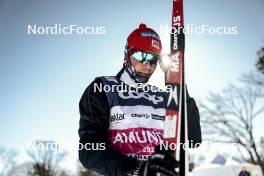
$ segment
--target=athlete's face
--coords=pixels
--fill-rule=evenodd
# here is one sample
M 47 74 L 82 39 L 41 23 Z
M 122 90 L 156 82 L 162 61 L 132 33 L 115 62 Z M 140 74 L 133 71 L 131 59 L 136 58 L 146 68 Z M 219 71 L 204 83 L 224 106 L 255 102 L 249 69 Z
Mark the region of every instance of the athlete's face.
M 149 77 L 149 75 L 150 75 L 154 72 L 156 68 L 156 64 L 153 65 L 153 63 L 151 66 L 150 62 L 145 63 L 141 63 L 141 62 L 137 60 L 132 57 L 131 58 L 131 64 L 132 64 L 134 68 L 137 73 L 144 77 Z

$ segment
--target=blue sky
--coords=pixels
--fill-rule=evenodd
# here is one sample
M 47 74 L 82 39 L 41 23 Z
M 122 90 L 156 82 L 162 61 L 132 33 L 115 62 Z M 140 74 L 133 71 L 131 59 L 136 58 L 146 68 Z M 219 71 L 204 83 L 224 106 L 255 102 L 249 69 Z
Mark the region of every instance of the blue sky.
M 133 30 L 142 22 L 159 32 L 160 25 L 171 24 L 171 1 L 158 0 L 130 1 L 119 0 L 107 1 L 96 0 L 66 1 L 0 0 L 0 79 L 1 83 L 0 92 L 0 127 L 1 131 L 0 136 L 1 141 L 0 146 L 9 147 L 19 151 L 23 155 L 27 142 L 33 139 L 53 139 L 72 146 L 72 152 L 78 141 L 77 133 L 79 116 L 78 111 L 78 103 L 83 91 L 96 76 L 109 75 L 115 75 L 122 66 L 124 48 L 127 36 Z M 264 45 L 263 21 L 264 11 L 264 0 L 226 0 L 218 1 L 206 0 L 198 1 L 184 0 L 185 23 L 197 25 L 207 24 L 214 26 L 220 25 L 225 26 L 238 26 L 238 35 L 225 35 L 219 36 L 205 35 L 186 35 L 186 41 L 187 83 L 191 95 L 198 99 L 203 99 L 211 91 L 219 91 L 229 83 L 235 81 L 243 73 L 253 70 L 256 59 L 256 53 L 259 48 Z M 104 26 L 106 30 L 106 35 L 27 35 L 27 25 L 52 26 L 56 24 L 61 24 L 65 26 L 72 24 L 83 26 Z M 150 81 L 161 86 L 163 74 L 158 69 Z M 161 36 L 164 47 L 164 53 L 168 53 L 168 36 Z M 73 152 L 73 157 L 77 158 Z

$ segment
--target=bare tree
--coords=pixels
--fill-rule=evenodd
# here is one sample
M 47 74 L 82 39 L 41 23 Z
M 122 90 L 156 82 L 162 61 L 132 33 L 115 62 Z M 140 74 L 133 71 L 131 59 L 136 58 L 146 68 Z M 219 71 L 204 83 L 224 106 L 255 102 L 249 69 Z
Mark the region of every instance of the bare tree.
M 0 149 L 0 167 L 1 165 L 0 172 L 0 176 L 10 176 L 15 175 L 16 165 L 15 161 L 17 154 L 14 150 L 8 150 L 2 147 Z
M 254 122 L 256 118 L 263 117 L 264 107 L 264 91 L 263 86 L 259 86 L 259 84 L 253 84 L 245 81 L 245 77 L 239 81 L 239 86 L 232 84 L 230 85 L 219 94 L 215 93 L 210 93 L 206 103 L 202 102 L 200 104 L 201 117 L 201 121 L 205 127 L 205 133 L 209 140 L 218 142 L 237 143 L 240 147 L 246 151 L 249 156 L 249 162 L 260 165 L 264 174 L 264 166 L 263 151 L 261 147 L 261 140 L 256 138 L 254 132 Z M 246 79 L 250 79 L 252 75 L 248 75 Z M 242 155 L 243 159 L 245 157 Z
M 247 84 L 251 84 L 253 86 L 264 87 L 264 75 L 256 71 L 254 72 L 252 72 L 248 74 L 244 74 L 240 79 L 240 81 L 245 83 Z
M 66 154 L 66 152 L 62 151 L 52 148 L 49 147 L 51 146 L 46 144 L 54 144 L 52 143 L 57 144 L 53 142 L 51 141 L 38 141 L 36 148 L 32 149 L 27 152 L 30 157 L 33 161 L 31 169 L 28 171 L 28 175 L 35 176 L 48 176 L 65 175 L 65 171 L 58 170 L 59 166 L 59 163 L 65 158 Z M 39 144 L 44 144 L 41 146 L 45 146 L 45 148 L 41 148 Z

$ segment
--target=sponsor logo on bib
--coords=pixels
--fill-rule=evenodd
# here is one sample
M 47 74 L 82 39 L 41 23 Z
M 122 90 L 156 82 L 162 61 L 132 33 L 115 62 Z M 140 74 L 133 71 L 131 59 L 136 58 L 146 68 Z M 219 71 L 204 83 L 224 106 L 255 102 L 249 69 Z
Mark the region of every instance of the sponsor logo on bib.
M 121 121 L 125 119 L 125 114 L 123 113 L 119 114 L 121 113 L 114 113 L 116 114 L 111 114 L 110 121 L 113 122 L 117 122 Z
M 142 98 L 146 99 L 150 101 L 154 104 L 157 104 L 164 101 L 163 97 L 162 96 L 152 95 L 149 94 L 145 92 L 136 92 L 130 91 L 132 92 L 118 92 L 119 96 L 124 99 L 138 99 Z

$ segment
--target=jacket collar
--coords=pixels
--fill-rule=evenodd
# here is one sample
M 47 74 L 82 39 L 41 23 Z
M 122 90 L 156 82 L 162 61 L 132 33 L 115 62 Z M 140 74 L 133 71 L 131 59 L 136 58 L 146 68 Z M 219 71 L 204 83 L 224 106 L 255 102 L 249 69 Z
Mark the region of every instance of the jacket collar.
M 125 70 L 123 67 L 116 76 L 118 78 L 125 83 L 130 86 L 137 87 L 138 85 L 142 85 L 142 83 L 136 83 L 134 79 L 132 78 L 131 77 Z

